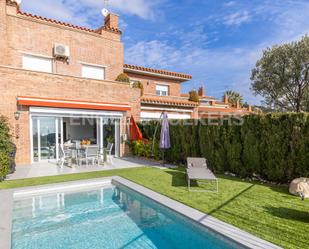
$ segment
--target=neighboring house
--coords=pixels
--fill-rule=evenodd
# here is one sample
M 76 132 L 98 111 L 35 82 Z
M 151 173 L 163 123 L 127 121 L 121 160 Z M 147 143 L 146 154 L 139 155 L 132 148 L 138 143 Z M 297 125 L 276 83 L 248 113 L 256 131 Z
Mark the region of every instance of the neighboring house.
M 104 147 L 111 141 L 114 145 L 114 156 L 122 156 L 127 152 L 126 139 L 128 135 L 128 120 L 132 116 L 138 121 L 159 118 L 162 111 L 166 111 L 170 118 L 180 119 L 191 118 L 197 118 L 202 115 L 202 111 L 206 97 L 201 95 L 201 104 L 189 101 L 187 97 L 181 96 L 181 83 L 191 79 L 190 75 L 129 65 L 124 65 L 124 46 L 121 40 L 121 32 L 118 25 L 118 16 L 111 13 L 102 21 L 102 25 L 96 29 L 90 29 L 27 13 L 21 12 L 18 5 L 15 1 L 7 0 L 0 0 L 0 114 L 7 116 L 17 148 L 16 160 L 17 164 L 24 164 L 58 159 L 59 147 L 69 140 L 84 141 Z M 115 82 L 118 75 L 124 72 L 128 74 L 132 82 L 139 81 L 143 84 L 143 96 L 140 89 L 132 87 L 132 83 Z M 211 106 L 217 106 L 214 102 Z
M 197 107 L 198 118 L 209 118 L 207 119 L 214 118 L 230 116 L 240 116 L 247 115 L 251 113 L 252 113 L 251 107 L 249 104 L 248 108 L 242 108 L 238 102 L 237 106 L 233 106 L 230 104 L 227 96 L 224 97 L 223 101 L 217 100 L 216 98 L 209 96 L 205 96 L 205 92 L 203 87 L 200 87 L 197 92 L 199 99 L 199 103 Z M 184 99 L 188 99 L 189 98 L 189 94 L 181 94 L 181 95 Z
M 144 67 L 129 65 L 125 64 L 124 67 L 124 71 L 130 78 L 132 82 L 140 81 L 142 83 L 143 87 L 142 95 L 140 100 L 141 108 L 140 116 L 141 120 L 145 120 L 158 119 L 163 111 L 167 112 L 170 119 L 184 119 L 197 118 L 196 114 L 198 103 L 190 101 L 181 97 L 181 83 L 189 80 L 193 77 L 190 75 L 162 70 L 158 70 Z

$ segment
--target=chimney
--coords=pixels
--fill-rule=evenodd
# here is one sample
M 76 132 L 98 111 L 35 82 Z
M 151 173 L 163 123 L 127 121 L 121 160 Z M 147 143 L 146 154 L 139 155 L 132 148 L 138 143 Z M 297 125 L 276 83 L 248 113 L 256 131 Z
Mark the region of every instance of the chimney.
M 6 5 L 6 13 L 10 15 L 17 15 L 18 11 L 19 11 L 19 7 L 21 3 L 21 0 L 7 0 L 6 3 L 7 7 Z
M 204 87 L 200 87 L 198 90 L 198 96 L 202 97 L 205 96 L 204 89 Z
M 229 99 L 227 94 L 224 94 L 224 103 L 227 104 L 229 103 Z
M 216 104 L 214 100 L 210 100 L 212 101 L 209 101 L 209 103 L 211 106 L 215 106 L 215 104 Z
M 252 106 L 250 104 L 248 107 L 248 111 L 251 112 L 252 112 Z
M 104 26 L 106 26 L 110 28 L 120 29 L 119 28 L 119 16 L 115 14 L 111 13 L 109 13 L 105 18 L 104 22 Z

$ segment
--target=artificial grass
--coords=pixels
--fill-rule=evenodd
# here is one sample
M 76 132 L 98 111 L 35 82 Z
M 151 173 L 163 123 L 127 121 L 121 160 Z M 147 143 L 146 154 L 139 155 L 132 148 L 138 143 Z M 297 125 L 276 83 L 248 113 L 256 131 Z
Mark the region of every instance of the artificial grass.
M 188 192 L 185 174 L 183 168 L 161 170 L 163 169 L 143 167 L 145 168 L 136 168 L 84 173 L 46 177 L 0 182 L 0 188 L 12 188 L 76 180 L 118 175 L 133 181 L 187 205 L 209 214 L 219 219 L 264 239 L 286 248 L 308 248 L 309 242 L 308 232 L 309 230 L 309 200 L 302 201 L 298 198 L 289 194 L 286 187 L 273 186 L 256 183 L 247 182 L 235 177 L 219 176 L 219 193 L 201 192 Z

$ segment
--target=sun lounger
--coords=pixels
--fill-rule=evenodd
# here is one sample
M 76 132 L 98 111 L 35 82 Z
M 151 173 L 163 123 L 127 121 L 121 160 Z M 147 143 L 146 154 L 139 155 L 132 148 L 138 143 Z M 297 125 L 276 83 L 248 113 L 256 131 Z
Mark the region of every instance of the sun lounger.
M 207 163 L 205 158 L 198 158 L 188 157 L 187 160 L 187 170 L 188 190 L 190 191 L 209 192 L 218 192 L 218 180 L 211 170 L 207 167 Z M 212 182 L 215 182 L 216 188 L 215 190 L 191 190 L 190 187 L 190 181 L 193 180 L 208 180 Z

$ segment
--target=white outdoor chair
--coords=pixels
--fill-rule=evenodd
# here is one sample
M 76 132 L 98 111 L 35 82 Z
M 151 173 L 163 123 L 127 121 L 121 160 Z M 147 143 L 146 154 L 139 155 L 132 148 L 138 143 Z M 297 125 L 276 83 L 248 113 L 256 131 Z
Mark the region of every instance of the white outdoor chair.
M 109 163 L 113 165 L 113 157 L 112 155 L 113 143 L 111 143 L 109 142 L 105 150 L 107 162 L 108 161 L 111 162 Z
M 89 160 L 91 163 L 91 165 L 99 165 L 100 155 L 100 153 L 99 146 L 95 145 L 91 145 L 86 147 L 85 153 L 80 153 L 77 158 L 77 162 L 80 167 L 85 161 L 87 167 L 89 164 Z
M 59 165 L 62 169 L 65 163 L 66 164 L 69 166 L 71 166 L 72 162 L 72 152 L 69 150 L 65 150 L 61 147 L 63 146 L 59 146 L 59 154 L 58 167 Z

